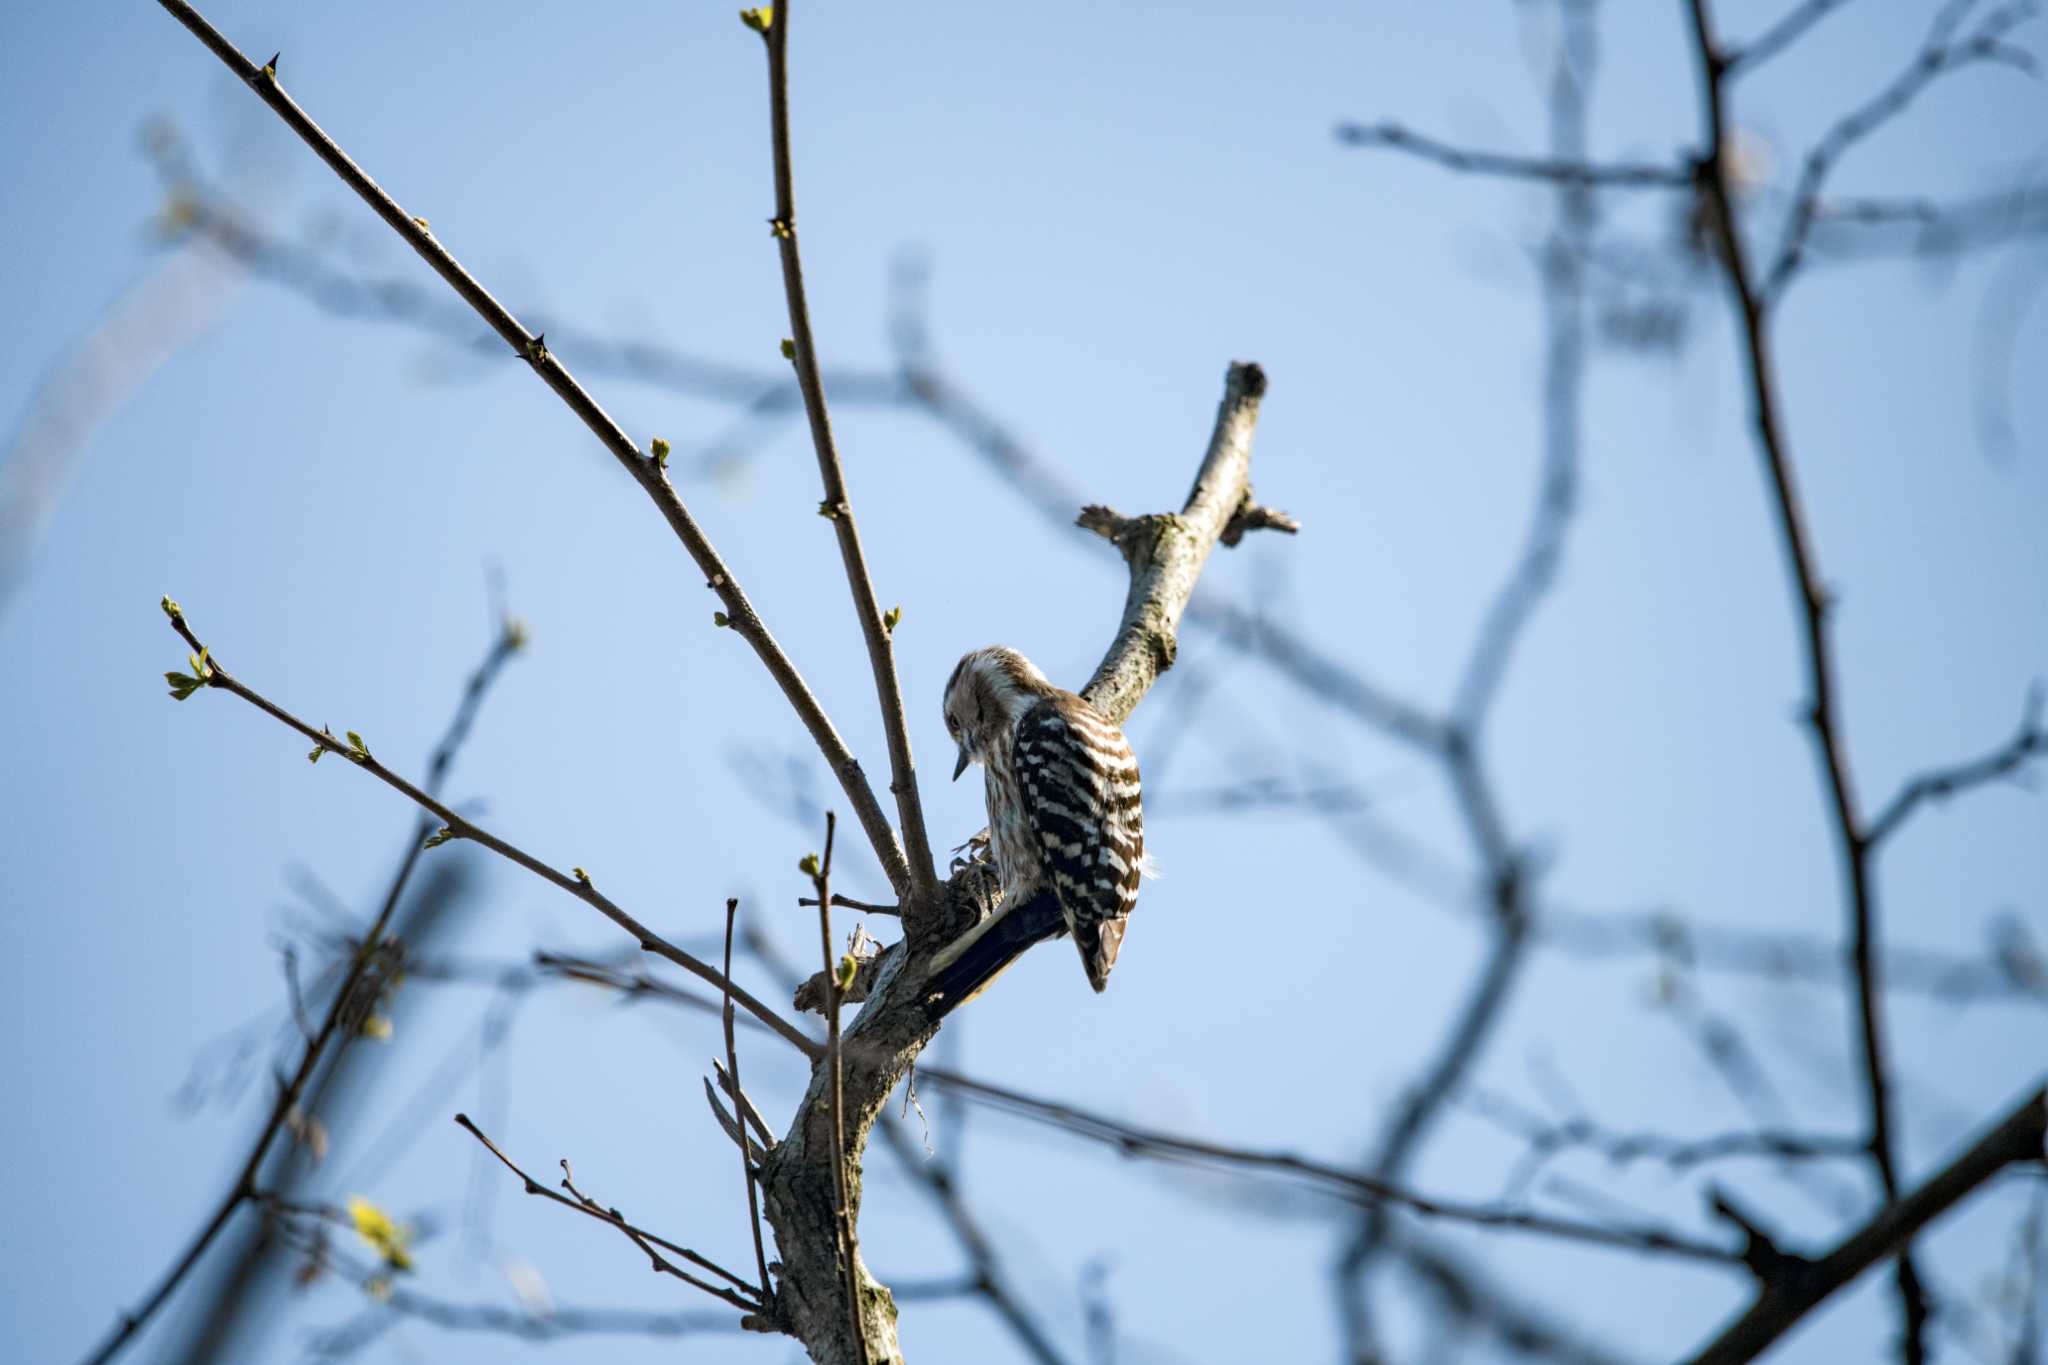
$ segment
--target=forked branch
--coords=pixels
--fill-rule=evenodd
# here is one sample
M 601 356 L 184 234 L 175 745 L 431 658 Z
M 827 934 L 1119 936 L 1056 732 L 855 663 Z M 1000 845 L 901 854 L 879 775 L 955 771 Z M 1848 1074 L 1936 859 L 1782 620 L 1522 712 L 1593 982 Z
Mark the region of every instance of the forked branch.
M 724 622 L 750 644 L 784 694 L 837 777 L 898 897 L 909 894 L 912 878 L 906 857 L 860 766 L 789 657 L 783 651 L 669 480 L 665 456 L 643 455 L 634 441 L 547 347 L 544 336 L 532 334 L 469 273 L 430 231 L 425 219 L 411 215 L 350 158 L 283 89 L 275 62 L 259 66 L 246 57 L 185 0 L 159 0 L 160 4 L 196 36 L 447 282 L 565 403 L 652 499 L 722 605 Z

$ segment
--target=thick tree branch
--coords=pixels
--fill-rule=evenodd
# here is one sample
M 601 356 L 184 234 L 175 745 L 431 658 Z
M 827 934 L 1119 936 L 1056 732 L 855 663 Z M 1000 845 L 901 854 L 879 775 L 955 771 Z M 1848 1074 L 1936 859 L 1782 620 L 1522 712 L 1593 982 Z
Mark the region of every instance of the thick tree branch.
M 830 421 L 805 290 L 794 200 L 789 112 L 787 47 L 791 21 L 789 0 L 777 0 L 764 35 L 768 58 L 775 210 L 771 226 L 778 245 L 792 339 L 793 361 L 825 492 L 819 511 L 832 522 L 869 656 L 891 762 L 891 792 L 896 796 L 914 898 L 922 906 L 935 895 L 934 870 L 908 734 L 908 726 L 893 654 L 892 625 L 886 622 L 874 592 Z
M 1179 625 L 1210 552 L 1233 525 L 1243 528 L 1257 509 L 1250 482 L 1250 457 L 1259 404 L 1266 390 L 1266 376 L 1256 363 L 1235 363 L 1229 368 L 1211 442 L 1182 511 L 1128 519 L 1101 505 L 1084 508 L 1076 523 L 1116 543 L 1130 567 L 1131 579 L 1122 620 L 1113 643 L 1080 695 L 1120 725 L 1176 656 Z M 1261 523 L 1296 530 L 1292 520 L 1268 513 Z
M 662 459 L 642 455 L 635 443 L 546 347 L 544 336 L 532 334 L 470 274 L 434 236 L 423 219 L 411 215 L 362 170 L 281 88 L 275 62 L 259 67 L 240 52 L 185 0 L 158 0 L 161 5 L 198 38 L 263 101 L 466 301 L 515 354 L 519 354 L 650 496 L 724 607 L 725 622 L 750 644 L 784 694 L 837 777 L 898 896 L 909 893 L 911 878 L 905 855 L 860 766 L 792 662 L 773 637 L 725 563 L 676 492 Z
M 2048 1090 L 2036 1089 L 1975 1145 L 1908 1195 L 1889 1204 L 1877 1216 L 1816 1261 L 1788 1257 L 1779 1274 L 1766 1280 L 1752 1305 L 1694 1358 L 1690 1365 L 1735 1365 L 1758 1357 L 1833 1293 L 1847 1286 L 1878 1261 L 1898 1252 L 1929 1224 L 2012 1165 L 2043 1162 L 2048 1134 Z
M 858 1223 L 861 1158 L 883 1105 L 940 1026 L 924 1000 L 929 963 L 941 946 L 991 910 L 995 889 L 987 864 L 970 864 L 946 883 L 942 911 L 905 920 L 906 938 L 877 959 L 865 1006 L 843 1034 L 837 1105 L 831 1066 L 817 1066 L 791 1129 L 764 1162 L 763 1183 L 784 1269 L 780 1299 L 789 1327 L 821 1365 L 845 1365 L 864 1356 L 877 1365 L 893 1365 L 901 1359 L 891 1296 L 853 1255 L 863 1341 L 850 1340 L 843 1301 L 836 1208 Z M 1173 658 L 1179 623 L 1211 549 L 1240 510 L 1252 504 L 1249 477 L 1251 439 L 1265 376 L 1255 364 L 1232 365 L 1213 438 L 1182 512 L 1134 519 L 1094 512 L 1130 561 L 1131 585 L 1117 635 L 1084 695 L 1121 723 Z

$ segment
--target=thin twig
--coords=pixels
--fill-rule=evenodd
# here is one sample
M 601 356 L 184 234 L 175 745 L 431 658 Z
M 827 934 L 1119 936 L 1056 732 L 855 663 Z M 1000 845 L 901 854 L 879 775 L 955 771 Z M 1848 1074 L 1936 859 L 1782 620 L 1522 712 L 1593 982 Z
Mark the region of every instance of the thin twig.
M 710 984 L 731 991 L 732 997 L 778 1034 L 811 1056 L 816 1044 L 794 1026 L 708 964 L 663 939 L 598 891 L 580 867 L 574 876 L 563 873 L 476 824 L 383 765 L 368 750 L 352 747 L 325 730 L 317 730 L 232 676 L 199 642 L 176 604 L 165 599 L 174 629 L 208 665 L 207 684 L 230 692 L 312 741 L 320 749 L 349 761 L 439 818 L 450 837 L 474 841 L 594 907 L 636 939 L 644 951 L 659 955 Z
M 352 959 L 318 1031 L 307 1034 L 305 1051 L 291 1079 L 282 1088 L 233 1185 L 142 1306 L 122 1316 L 110 1337 L 87 1359 L 95 1365 L 112 1360 L 155 1315 L 212 1244 L 238 1207 L 256 1196 L 255 1184 L 274 1139 L 289 1123 L 367 975 L 380 960 L 379 950 L 422 852 L 421 832 L 416 829 L 373 922 L 354 949 Z M 524 640 L 515 622 L 507 619 L 483 660 L 468 678 L 454 718 L 436 746 L 429 764 L 428 787 L 437 794 L 492 682 Z M 196 652 L 201 648 L 183 628 L 182 613 L 171 618 Z M 305 1029 L 293 975 L 293 1012 Z
M 853 899 L 834 892 L 830 901 L 833 907 L 854 909 L 861 912 L 886 916 L 901 917 L 902 907 L 895 905 L 882 905 Z M 815 907 L 818 903 L 814 898 L 800 897 L 798 903 L 800 907 Z
M 2005 743 L 1979 758 L 1922 773 L 1910 779 L 1870 823 L 1863 836 L 1867 846 L 1874 849 L 1892 835 L 1923 801 L 1942 800 L 1977 786 L 1985 785 L 2017 772 L 2034 756 L 2048 751 L 2048 731 L 2041 728 L 2042 694 L 2037 688 L 2029 694 L 2017 733 Z
M 529 365 L 598 439 L 654 502 L 724 607 L 725 623 L 748 641 L 797 713 L 839 781 L 894 889 L 905 895 L 912 884 L 906 857 L 860 766 L 788 656 L 782 650 L 671 483 L 663 461 L 642 455 L 635 443 L 547 347 L 544 336 L 531 333 L 471 275 L 433 235 L 423 220 L 410 214 L 368 176 L 283 90 L 275 66 L 253 64 L 185 0 L 158 0 L 161 5 L 198 38 L 253 91 L 467 302 L 502 340 Z
M 1824 17 L 1847 2 L 1847 0 L 1805 0 L 1762 33 L 1728 54 L 1725 65 L 1728 76 L 1732 78 L 1760 66 L 1792 45 Z
M 935 899 L 936 881 L 908 733 L 908 725 L 893 653 L 893 624 L 885 621 L 872 585 L 827 407 L 804 283 L 795 209 L 789 116 L 787 45 L 791 19 L 789 2 L 778 0 L 763 34 L 767 48 L 775 204 L 771 226 L 778 245 L 792 340 L 793 360 L 825 493 L 819 511 L 832 522 L 869 656 L 891 763 L 891 790 L 896 798 L 914 902 L 924 906 Z
M 747 1296 L 756 1292 L 748 1282 L 692 1250 L 636 1226 L 624 1219 L 616 1209 L 607 1209 L 582 1194 L 573 1185 L 566 1160 L 562 1163 L 564 1172 L 563 1186 L 572 1192 L 567 1197 L 538 1183 L 512 1160 L 464 1114 L 458 1112 L 453 1120 L 487 1149 L 502 1164 L 522 1181 L 524 1192 L 550 1200 L 612 1226 L 635 1243 L 648 1256 L 657 1272 L 668 1273 L 748 1313 L 760 1313 L 763 1304 Z M 723 1279 L 736 1288 L 725 1288 L 694 1276 L 659 1254 L 654 1248 L 664 1249 Z
M 1856 1023 L 1871 1159 L 1887 1202 L 1900 1198 L 1884 1043 L 1876 894 L 1867 834 L 1858 814 L 1836 702 L 1835 665 L 1829 638 L 1830 596 L 1822 583 L 1784 434 L 1774 366 L 1770 357 L 1766 296 L 1755 275 L 1737 216 L 1727 147 L 1731 117 L 1726 103 L 1726 58 L 1715 42 L 1706 0 L 1689 0 L 1692 38 L 1699 67 L 1705 152 L 1700 165 L 1701 188 L 1711 215 L 1728 290 L 1736 306 L 1758 449 L 1764 463 L 1800 621 L 1811 699 L 1808 720 L 1829 795 L 1834 834 L 1843 863 L 1856 1001 Z M 1899 1247 L 1897 1285 L 1903 1320 L 1903 1348 L 1908 1365 L 1924 1361 L 1927 1302 L 1909 1240 Z
M 1386 148 L 1406 152 L 1454 171 L 1506 178 L 1536 180 L 1573 186 L 1663 189 L 1683 189 L 1691 183 L 1690 173 L 1683 165 L 1651 163 L 1602 163 L 1558 157 L 1533 157 L 1462 148 L 1415 132 L 1398 123 L 1382 122 L 1375 124 L 1342 123 L 1335 132 L 1339 141 L 1352 146 Z
M 919 1078 L 957 1090 L 987 1107 L 1040 1122 L 1076 1136 L 1114 1148 L 1123 1155 L 1280 1176 L 1351 1203 L 1399 1207 L 1423 1216 L 1489 1229 L 1518 1231 L 1643 1253 L 1740 1267 L 1740 1256 L 1725 1246 L 1655 1226 L 1629 1227 L 1564 1218 L 1494 1203 L 1479 1203 L 1428 1196 L 1342 1167 L 1291 1153 L 1242 1148 L 1145 1128 L 1071 1105 L 1030 1096 L 942 1068 L 920 1066 Z
M 726 905 L 721 1018 L 738 1131 L 736 1144 L 741 1158 L 751 1234 L 756 1254 L 760 1297 L 767 1311 L 772 1315 L 774 1293 L 767 1266 L 754 1167 L 745 1138 L 748 1105 L 743 1099 L 735 1035 L 735 1015 L 731 993 L 733 931 L 738 902 L 737 898 L 729 898 Z
M 2007 33 L 2034 13 L 2033 0 L 2018 0 L 1995 9 L 1967 35 L 1959 38 L 1953 33 L 1971 4 L 1944 4 L 1913 61 L 1882 90 L 1833 124 L 1805 157 L 1793 194 L 1792 205 L 1778 247 L 1755 292 L 1766 310 L 1778 301 L 1801 264 L 1812 228 L 1822 215 L 1822 191 L 1833 168 L 1850 148 L 1899 115 L 1939 77 L 1962 66 L 1988 61 L 2030 72 L 2035 68 L 2031 55 L 2004 42 Z M 1724 82 L 1733 59 L 1723 56 L 1718 67 Z
M 823 967 L 826 974 L 827 1022 L 826 1064 L 829 1068 L 831 1107 L 831 1140 L 834 1175 L 834 1214 L 843 1265 L 850 1328 L 858 1357 L 863 1365 L 870 1359 L 860 1300 L 858 1272 L 855 1259 L 857 1243 L 853 1217 L 849 1205 L 844 1133 L 845 1115 L 840 1020 L 840 987 L 834 954 L 830 915 L 832 898 L 829 887 L 837 817 L 828 810 L 823 857 L 815 866 L 813 881 L 819 915 Z M 778 10 L 775 23 L 783 22 Z

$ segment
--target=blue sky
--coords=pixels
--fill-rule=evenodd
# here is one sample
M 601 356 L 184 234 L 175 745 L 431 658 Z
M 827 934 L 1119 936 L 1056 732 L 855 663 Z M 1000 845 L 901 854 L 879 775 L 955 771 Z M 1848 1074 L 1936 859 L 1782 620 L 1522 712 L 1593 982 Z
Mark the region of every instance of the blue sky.
M 830 777 L 645 500 L 530 375 L 195 264 L 190 330 L 89 435 L 24 579 L 0 608 L 11 947 L 0 973 L 15 1235 L 0 1252 L 7 1333 L 24 1359 L 75 1355 L 151 1282 L 227 1180 L 253 1107 L 171 1105 L 205 1043 L 277 1006 L 298 868 L 363 912 L 386 879 L 412 812 L 225 695 L 169 704 L 159 678 L 183 657 L 156 606 L 168 591 L 228 666 L 286 705 L 416 772 L 489 638 L 491 565 L 533 637 L 492 696 L 450 788 L 543 858 L 590 868 L 614 898 L 682 941 L 711 934 L 731 893 L 793 954 L 812 944 L 794 861 L 817 841 L 734 776 L 735 754 L 787 756 L 826 801 Z M 1402 694 L 1440 705 L 1520 537 L 1540 458 L 1541 323 L 1529 246 L 1546 223 L 1546 196 L 1334 143 L 1334 122 L 1388 116 L 1472 145 L 1539 150 L 1544 22 L 1531 6 L 803 7 L 793 37 L 799 210 L 820 343 L 829 365 L 884 366 L 888 267 L 907 247 L 929 253 L 932 343 L 950 373 L 1085 496 L 1134 512 L 1177 503 L 1200 454 L 1227 361 L 1256 358 L 1271 376 L 1254 477 L 1305 529 L 1217 554 L 1208 573 Z M 1521 650 L 1487 735 L 1504 810 L 1564 906 L 1672 906 L 1704 924 L 1835 935 L 1843 918 L 1822 793 L 1800 728 L 1801 661 L 1730 330 L 1717 292 L 1697 292 L 1676 355 L 1597 354 L 1584 394 L 1583 494 L 1558 586 Z M 968 1070 L 1158 1127 L 1354 1160 L 1433 1044 L 1483 945 L 1474 924 L 1354 859 L 1331 824 L 1293 812 L 1174 812 L 1172 798 L 1240 778 L 1334 771 L 1370 791 L 1375 815 L 1439 849 L 1462 848 L 1430 766 L 1192 632 L 1175 674 L 1129 726 L 1138 754 L 1175 749 L 1151 831 L 1159 862 L 1110 993 L 1090 997 L 1063 950 L 1030 957 L 948 1034 Z M 727 5 L 276 8 L 219 2 L 206 13 L 251 54 L 279 50 L 293 95 L 505 301 L 598 330 L 767 367 L 786 328 L 771 239 L 763 64 Z M 1795 287 L 1776 333 L 1793 450 L 1838 617 L 1845 720 L 1857 785 L 1873 805 L 1913 772 L 1996 744 L 2048 662 L 2044 390 L 2014 385 L 2015 451 L 1988 457 L 1971 435 L 1972 336 L 2004 254 L 1939 267 L 1903 259 L 1821 269 Z M 0 16 L 0 181 L 9 185 L 11 325 L 0 336 L 0 404 L 14 415 L 124 290 L 165 267 L 141 125 L 163 116 L 266 223 L 371 274 L 432 282 L 405 250 L 155 5 L 12 7 Z M 1003 1118 L 975 1117 L 960 1145 L 970 1187 L 1061 1343 L 1080 1358 L 1083 1268 L 1106 1262 L 1127 1360 L 1326 1359 L 1338 1340 L 1325 1278 L 1344 1221 L 1325 1208 L 1138 1165 Z M 842 406 L 835 415 L 879 593 L 906 610 L 897 649 L 925 773 L 943 766 L 937 689 L 964 648 L 1001 640 L 1078 686 L 1122 605 L 1121 566 L 1099 541 L 1048 527 L 948 436 L 915 415 Z M 744 1216 L 727 1149 L 698 1098 L 715 1031 L 560 987 L 525 1004 L 504 1073 L 506 1145 L 544 1168 L 559 1156 L 633 1214 L 745 1261 Z M 1699 1135 L 1744 1117 L 1653 995 L 1654 964 L 1539 953 L 1474 1080 L 1535 1105 L 1550 1071 L 1614 1126 Z M 741 470 L 682 490 L 871 773 L 885 768 L 878 722 L 801 430 L 789 426 Z M 1883 854 L 1882 914 L 1897 941 L 1971 952 L 2000 914 L 2048 937 L 2048 847 L 2037 797 L 2005 785 L 1928 812 Z M 1955 75 L 1842 164 L 1844 193 L 1956 195 L 2002 186 L 2040 150 L 2041 84 L 1988 68 Z M 1668 1356 L 1701 1339 L 1747 1292 L 1713 1273 L 1496 1235 L 1457 1244 L 1635 1357 Z M 2041 1012 L 1896 999 L 1907 1168 L 1927 1166 L 2040 1075 Z M 448 1235 L 422 1248 L 422 1286 L 464 1302 L 507 1302 L 505 1258 L 532 1263 L 561 1302 L 693 1308 L 620 1245 L 499 1184 L 489 1256 Z M 1854 4 L 1741 88 L 1737 117 L 1788 177 L 1800 149 L 1908 60 L 1929 7 Z M 1693 77 L 1675 4 L 1605 9 L 1590 141 L 1599 156 L 1661 159 L 1695 137 Z M 1799 1127 L 1848 1132 L 1860 1114 L 1841 996 L 1704 973 L 1697 989 L 1749 1031 Z M 356 1133 L 338 1132 L 330 1182 L 476 1026 L 486 992 L 413 986 Z M 476 958 L 617 945 L 610 925 L 516 869 L 489 865 L 459 947 Z M 875 1158 L 862 1239 L 885 1280 L 950 1274 L 958 1260 L 919 1192 Z M 409 1215 L 460 1215 L 473 1155 L 441 1115 L 362 1191 Z M 1411 1176 L 1419 1188 L 1483 1199 L 1497 1191 L 1519 1148 L 1460 1106 Z M 2021 1194 L 1983 1196 L 1932 1239 L 1944 1282 L 1976 1295 L 2002 1264 Z M 720 406 L 608 379 L 591 385 L 628 430 L 693 448 L 731 420 Z M 1020 1359 L 981 1307 L 906 1305 L 905 1346 L 918 1359 Z M 1792 1339 L 1784 1359 L 1865 1358 L 1892 1330 L 1887 1298 L 1866 1283 Z M 1587 1164 L 1579 1179 L 1700 1230 L 1699 1183 Z M 294 1300 L 243 1358 L 273 1359 L 363 1303 L 332 1280 Z M 527 1347 L 404 1324 L 372 1356 L 494 1360 Z M 981 824 L 974 784 L 926 786 L 936 843 Z M 1841 1220 L 1747 1170 L 1788 1232 L 1823 1239 Z M 763 1045 L 749 1087 L 778 1116 L 801 1094 L 801 1071 Z M 1397 1277 L 1384 1294 L 1396 1342 L 1415 1343 L 1420 1302 Z M 715 1338 L 700 1358 L 785 1360 L 788 1343 Z M 2021 326 L 2011 373 L 2039 374 L 2048 341 L 2036 316 Z M 1726 4 L 1725 31 L 1755 33 L 1779 6 Z M 1654 226 L 1667 205 L 1614 201 L 1617 223 Z M 880 898 L 887 883 L 856 857 L 843 889 Z M 626 1338 L 605 1351 L 651 1361 L 677 1348 Z M 142 1347 L 169 1351 L 184 1305 Z M 442 1108 L 478 1102 L 466 1072 Z

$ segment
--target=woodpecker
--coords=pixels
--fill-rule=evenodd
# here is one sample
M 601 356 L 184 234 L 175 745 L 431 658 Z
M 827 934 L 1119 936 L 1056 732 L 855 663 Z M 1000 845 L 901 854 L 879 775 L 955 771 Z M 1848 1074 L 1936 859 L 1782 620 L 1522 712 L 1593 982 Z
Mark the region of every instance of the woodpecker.
M 987 647 L 964 655 L 946 685 L 943 706 L 946 727 L 959 748 L 954 780 L 973 762 L 984 765 L 989 844 L 1001 888 L 997 910 L 938 954 L 929 986 L 944 1011 L 968 1001 L 1031 945 L 1071 932 L 1093 990 L 1103 992 L 1119 951 L 1145 864 L 1139 767 L 1121 730 L 1085 699 L 1054 686 L 1026 657 L 1006 647 Z

